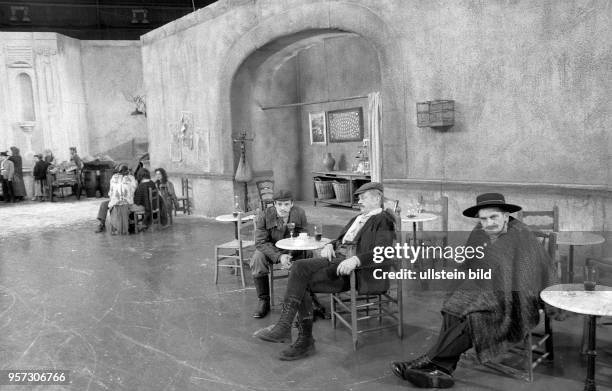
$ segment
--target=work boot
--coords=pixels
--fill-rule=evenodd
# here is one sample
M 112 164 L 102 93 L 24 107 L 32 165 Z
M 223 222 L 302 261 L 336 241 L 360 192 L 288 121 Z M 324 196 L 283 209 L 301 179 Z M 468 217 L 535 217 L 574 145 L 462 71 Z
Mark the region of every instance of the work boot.
M 270 342 L 291 342 L 291 326 L 299 305 L 299 301 L 290 299 L 283 302 L 281 309 L 281 314 L 280 318 L 276 324 L 259 330 L 254 333 L 254 336 L 262 340 Z
M 295 343 L 293 344 L 287 349 L 281 352 L 279 359 L 285 361 L 297 360 L 305 357 L 311 354 L 315 351 L 315 346 L 312 334 L 313 318 L 307 318 L 297 322 L 299 333 Z
M 105 223 L 104 221 L 100 221 L 100 223 L 98 227 L 95 232 L 96 233 L 100 233 L 105 231 Z
M 269 313 L 270 309 L 269 281 L 267 275 L 262 276 L 254 278 L 254 283 L 259 300 L 257 308 L 254 312 L 252 316 L 255 318 L 263 318 Z
M 406 375 L 407 371 L 415 369 L 421 369 L 433 363 L 427 355 L 422 355 L 413 360 L 409 361 L 397 361 L 391 363 L 391 368 L 394 374 L 402 379 L 407 380 Z

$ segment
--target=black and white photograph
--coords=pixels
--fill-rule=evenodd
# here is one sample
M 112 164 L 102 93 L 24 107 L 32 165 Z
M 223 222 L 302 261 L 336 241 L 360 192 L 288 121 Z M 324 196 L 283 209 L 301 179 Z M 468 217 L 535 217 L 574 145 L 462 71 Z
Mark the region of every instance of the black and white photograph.
M 310 135 L 310 144 L 327 144 L 327 138 L 326 125 L 325 112 L 318 112 L 314 113 L 309 113 Z
M 612 1 L 603 0 L 0 0 L 0 390 L 109 391 L 384 391 L 430 389 L 469 391 L 528 391 L 612 390 L 612 45 Z

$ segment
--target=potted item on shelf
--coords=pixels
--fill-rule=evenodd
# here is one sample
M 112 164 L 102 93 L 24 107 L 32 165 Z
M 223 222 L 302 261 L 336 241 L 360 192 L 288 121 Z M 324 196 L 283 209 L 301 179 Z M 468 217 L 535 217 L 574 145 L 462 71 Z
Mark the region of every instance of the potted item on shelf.
M 329 171 L 333 171 L 334 166 L 335 164 L 335 160 L 331 155 L 331 153 L 327 153 L 327 154 L 323 160 L 323 164 L 326 170 Z

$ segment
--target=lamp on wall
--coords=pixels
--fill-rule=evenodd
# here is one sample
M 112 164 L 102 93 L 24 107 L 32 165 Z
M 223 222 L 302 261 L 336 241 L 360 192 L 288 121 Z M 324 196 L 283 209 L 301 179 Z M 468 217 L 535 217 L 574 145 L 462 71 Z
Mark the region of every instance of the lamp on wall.
M 133 96 L 129 94 L 125 93 L 124 94 L 124 95 L 128 101 L 132 101 L 135 105 L 135 109 L 131 112 L 131 115 L 135 116 L 136 115 L 144 115 L 146 118 L 146 99 L 145 101 L 146 96 L 144 95 L 137 95 Z

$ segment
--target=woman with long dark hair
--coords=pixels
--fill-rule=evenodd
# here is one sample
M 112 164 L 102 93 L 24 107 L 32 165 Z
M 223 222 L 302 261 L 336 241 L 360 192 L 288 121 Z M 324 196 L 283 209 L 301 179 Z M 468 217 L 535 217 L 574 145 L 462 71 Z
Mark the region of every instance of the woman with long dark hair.
M 12 155 L 8 158 L 13 162 L 15 171 L 13 181 L 13 186 L 14 196 L 16 200 L 24 200 L 27 195 L 23 179 L 23 174 L 22 159 L 19 148 L 12 146 L 11 148 L 10 146 L 11 154 Z
M 156 185 L 158 189 L 168 217 L 168 221 L 172 221 L 172 210 L 178 208 L 178 202 L 176 194 L 174 188 L 173 184 L 168 179 L 167 173 L 165 169 L 160 167 L 155 170 Z

